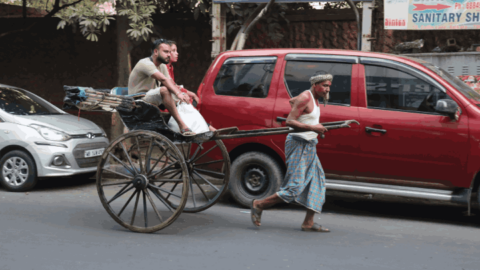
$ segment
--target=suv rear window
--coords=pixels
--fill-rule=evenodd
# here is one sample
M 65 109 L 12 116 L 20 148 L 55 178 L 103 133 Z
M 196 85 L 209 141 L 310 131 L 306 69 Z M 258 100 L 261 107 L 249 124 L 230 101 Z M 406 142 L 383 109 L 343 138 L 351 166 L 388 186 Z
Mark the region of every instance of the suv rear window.
M 310 77 L 318 71 L 324 71 L 333 75 L 332 85 L 330 89 L 330 95 L 329 104 L 339 104 L 350 105 L 351 101 L 351 77 L 352 65 L 347 63 L 314 62 L 310 61 L 288 61 L 285 70 L 285 82 L 290 93 L 291 97 L 296 97 L 302 92 L 311 88 L 311 85 L 309 81 Z M 318 101 L 323 102 L 323 97 Z
M 222 66 L 214 82 L 214 90 L 217 95 L 221 95 L 247 97 L 264 98 L 268 96 L 269 89 L 277 57 L 234 57 L 226 60 Z

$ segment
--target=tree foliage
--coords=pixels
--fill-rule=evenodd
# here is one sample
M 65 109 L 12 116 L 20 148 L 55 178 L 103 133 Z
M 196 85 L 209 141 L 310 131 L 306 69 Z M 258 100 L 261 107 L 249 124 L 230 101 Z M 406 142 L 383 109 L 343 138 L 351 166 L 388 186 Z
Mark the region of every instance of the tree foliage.
M 21 6 L 26 1 L 27 7 L 47 11 L 46 17 L 56 17 L 60 19 L 57 29 L 63 29 L 67 26 L 78 25 L 82 33 L 89 41 L 97 41 L 102 32 L 107 31 L 109 26 L 114 19 L 113 14 L 121 16 L 128 16 L 129 22 L 128 36 L 133 40 L 147 40 L 152 31 L 153 26 L 152 15 L 156 13 L 165 13 L 169 12 L 180 13 L 192 13 L 196 20 L 202 15 L 207 17 L 213 0 L 0 0 L 0 3 L 6 3 Z M 278 40 L 284 37 L 281 31 L 280 22 L 284 21 L 288 22 L 284 15 L 289 11 L 296 10 L 313 9 L 308 3 L 282 4 L 276 3 L 261 22 L 268 25 L 268 32 L 272 40 Z M 228 17 L 227 30 L 229 34 L 233 31 L 240 28 L 255 10 L 259 4 L 236 4 L 227 5 Z M 344 2 L 326 3 L 325 8 L 348 8 Z M 103 8 L 105 6 L 110 6 L 114 12 L 109 12 Z
M 288 19 L 284 16 L 290 11 L 299 10 L 309 10 L 313 7 L 307 3 L 288 4 L 282 3 L 277 3 L 272 6 L 267 14 L 261 19 L 260 23 L 266 24 L 268 28 L 268 35 L 273 41 L 277 41 L 282 39 L 284 35 L 282 33 L 280 23 L 283 22 L 289 23 Z M 227 23 L 227 33 L 230 34 L 235 30 L 240 28 L 251 15 L 252 15 L 259 4 L 246 4 L 234 3 L 236 4 L 227 5 L 228 9 L 227 10 L 231 15 Z
M 205 3 L 204 0 L 27 0 L 27 7 L 48 11 L 48 14 L 44 17 L 56 17 L 60 19 L 57 29 L 62 29 L 67 26 L 78 25 L 83 35 L 90 41 L 98 41 L 99 35 L 107 30 L 114 17 L 111 15 L 128 16 L 130 28 L 127 31 L 128 36 L 134 40 L 142 39 L 146 40 L 152 32 L 153 25 L 152 16 L 155 12 L 164 13 L 181 6 L 187 12 L 192 12 L 196 20 L 200 14 L 207 14 L 210 7 L 210 3 Z M 24 0 L 0 0 L 0 3 L 4 3 L 21 6 Z M 113 12 L 109 12 L 102 7 L 106 6 L 111 7 Z

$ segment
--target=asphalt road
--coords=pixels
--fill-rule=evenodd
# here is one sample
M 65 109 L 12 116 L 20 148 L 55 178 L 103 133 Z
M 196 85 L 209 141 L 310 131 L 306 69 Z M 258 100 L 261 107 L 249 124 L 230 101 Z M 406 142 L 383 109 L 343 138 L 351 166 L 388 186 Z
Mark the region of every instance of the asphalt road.
M 242 209 L 226 199 L 204 212 L 193 214 L 183 213 L 170 227 L 152 234 L 133 233 L 118 225 L 102 208 L 93 181 L 75 181 L 68 179 L 51 179 L 40 182 L 35 190 L 28 193 L 13 193 L 0 189 L 0 269 L 49 269 L 223 269 L 446 269 L 480 269 L 480 216 L 466 217 L 462 215 L 463 208 L 456 207 L 334 197 L 329 196 L 322 215 L 316 216 L 316 221 L 331 229 L 331 233 L 301 232 L 300 227 L 305 212 L 301 207 L 284 205 L 263 213 L 261 229 L 256 229 L 251 223 L 248 209 Z

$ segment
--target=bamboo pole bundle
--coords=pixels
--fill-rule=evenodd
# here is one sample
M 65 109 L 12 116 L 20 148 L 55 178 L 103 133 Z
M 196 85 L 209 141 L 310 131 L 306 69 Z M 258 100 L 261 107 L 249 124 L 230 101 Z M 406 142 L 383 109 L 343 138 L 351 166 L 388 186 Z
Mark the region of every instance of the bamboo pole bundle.
M 119 95 L 112 95 L 108 93 L 100 92 L 96 91 L 92 89 L 85 89 L 85 94 L 86 98 L 87 99 L 77 104 L 78 109 L 88 110 L 92 110 L 97 108 L 108 109 L 113 109 L 120 108 L 125 109 L 130 111 L 135 108 L 135 103 L 133 98 Z

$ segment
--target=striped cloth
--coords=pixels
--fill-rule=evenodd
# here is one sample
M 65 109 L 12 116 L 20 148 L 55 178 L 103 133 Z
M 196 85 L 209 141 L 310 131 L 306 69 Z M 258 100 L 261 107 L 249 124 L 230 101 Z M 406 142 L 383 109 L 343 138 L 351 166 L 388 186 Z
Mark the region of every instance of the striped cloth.
M 317 139 L 307 141 L 301 138 L 290 135 L 288 135 L 285 146 L 287 172 L 282 186 L 277 194 L 283 200 L 288 203 L 296 202 L 320 214 L 325 200 L 325 175 L 322 167 L 317 155 L 316 150 Z

